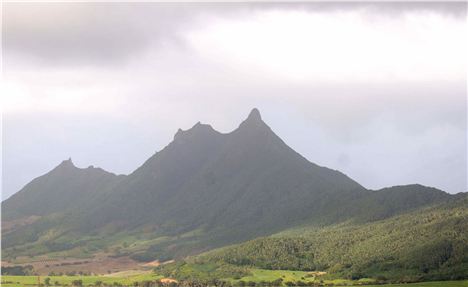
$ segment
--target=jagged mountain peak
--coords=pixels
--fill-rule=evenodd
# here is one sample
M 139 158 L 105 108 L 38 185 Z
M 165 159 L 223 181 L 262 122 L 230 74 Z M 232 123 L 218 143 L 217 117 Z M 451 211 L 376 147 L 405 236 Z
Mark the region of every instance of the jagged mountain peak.
M 174 136 L 174 140 L 183 138 L 185 139 L 190 138 L 196 136 L 200 136 L 205 137 L 211 135 L 227 135 L 221 133 L 214 129 L 211 125 L 202 123 L 199 121 L 191 128 L 186 130 L 178 129 Z M 240 124 L 238 128 L 229 134 L 235 133 L 240 130 L 247 130 L 258 131 L 259 129 L 263 129 L 266 131 L 272 131 L 268 126 L 262 119 L 260 112 L 257 108 L 253 108 L 246 119 Z
M 179 128 L 178 130 L 174 136 L 174 140 L 176 140 L 182 138 L 187 138 L 197 136 L 203 136 L 203 137 L 207 136 L 211 134 L 218 134 L 220 133 L 215 130 L 214 130 L 212 126 L 208 124 L 203 124 L 199 121 L 191 128 L 187 130 L 183 130 Z
M 174 140 L 181 139 L 186 139 L 200 136 L 205 137 L 212 135 L 224 135 L 216 130 L 209 124 L 204 124 L 198 121 L 193 127 L 187 130 L 178 129 L 174 136 Z M 240 130 L 247 130 L 255 132 L 260 130 L 271 131 L 271 130 L 268 126 L 262 119 L 260 112 L 257 108 L 253 108 L 246 119 L 240 124 L 238 128 L 229 134 L 235 133 Z
M 68 169 L 77 168 L 74 164 L 71 157 L 70 157 L 67 159 L 62 161 L 55 169 L 60 169 L 60 170 L 64 169 Z
M 239 128 L 254 128 L 267 127 L 267 126 L 263 120 L 259 111 L 257 108 L 253 108 L 246 119 L 240 124 Z
M 247 119 L 247 120 L 252 121 L 260 121 L 262 120 L 260 112 L 257 108 L 253 108 L 249 114 L 249 115 Z
M 246 119 L 240 124 L 239 129 L 256 130 L 256 131 L 261 130 L 267 130 L 272 131 L 269 127 L 263 120 L 259 110 L 257 108 L 253 108 Z

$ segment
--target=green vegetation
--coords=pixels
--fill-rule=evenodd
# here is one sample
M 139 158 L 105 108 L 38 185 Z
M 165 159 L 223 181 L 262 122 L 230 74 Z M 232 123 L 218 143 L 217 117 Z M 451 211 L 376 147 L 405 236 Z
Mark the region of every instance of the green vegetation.
M 291 270 L 268 270 L 256 268 L 249 268 L 237 269 L 233 266 L 210 264 L 203 264 L 185 263 L 179 262 L 156 268 L 156 273 L 177 278 L 181 282 L 197 282 L 203 285 L 229 285 L 242 287 L 245 286 L 337 286 L 356 285 L 389 284 L 389 281 L 382 280 L 382 278 L 375 279 L 371 278 L 349 279 L 340 278 L 334 275 L 323 272 L 315 272 Z M 438 281 L 438 285 L 431 282 L 422 283 L 414 286 L 430 286 L 467 286 L 468 281 L 448 281 L 442 283 Z M 407 286 L 409 281 L 401 280 Z
M 398 281 L 413 282 L 431 280 L 459 280 L 468 278 L 468 198 L 455 202 L 372 223 L 358 224 L 342 224 L 319 228 L 298 228 L 282 232 L 270 237 L 260 238 L 241 244 L 214 250 L 186 260 L 191 264 L 210 264 L 241 266 L 275 270 L 325 271 L 340 278 L 357 279 L 368 277 L 388 281 Z
M 176 278 L 181 282 L 196 282 L 201 285 L 220 286 L 226 286 L 225 285 L 242 287 L 247 286 L 328 286 L 368 285 L 379 284 L 377 285 L 408 284 L 413 283 L 414 278 L 404 277 L 397 280 L 389 280 L 380 276 L 376 278 L 358 278 L 351 279 L 341 278 L 335 274 L 329 274 L 323 272 L 288 270 L 268 270 L 256 268 L 247 268 L 239 269 L 234 266 L 210 264 L 176 263 L 156 268 L 155 273 Z M 468 281 L 448 281 L 447 286 L 465 286 Z M 443 284 L 435 285 L 431 285 L 431 282 L 423 282 L 429 284 L 429 286 L 446 286 Z M 421 286 L 426 286 L 422 283 Z
M 342 285 L 346 284 L 351 285 L 367 284 L 375 282 L 375 280 L 364 278 L 357 280 L 352 280 L 336 278 L 325 274 L 321 275 L 317 272 L 312 272 L 288 270 L 269 270 L 254 268 L 250 269 L 251 274 L 231 281 L 235 285 L 249 285 L 249 282 L 254 282 L 258 285 L 281 286 L 300 286 L 316 284 L 337 285 Z
M 48 282 L 52 285 L 57 285 L 61 286 L 70 285 L 79 286 L 77 283 L 81 280 L 82 286 L 97 286 L 96 282 L 101 282 L 101 285 L 116 285 L 133 286 L 134 282 L 155 281 L 162 277 L 152 273 L 146 273 L 142 274 L 127 276 L 62 276 L 40 276 L 39 279 L 41 284 L 47 285 L 46 282 Z M 15 276 L 3 275 L 1 287 L 14 287 L 37 286 L 38 280 L 38 276 Z
M 31 275 L 33 274 L 33 266 L 31 265 L 22 266 L 18 265 L 19 266 L 2 266 L 1 269 L 1 274 L 4 275 L 14 275 L 18 276 Z
M 372 281 L 365 279 L 357 280 L 331 279 L 324 279 L 314 280 L 307 276 L 307 272 L 275 270 L 275 271 L 268 270 L 252 269 L 252 274 L 237 280 L 213 280 L 204 282 L 189 280 L 177 283 L 165 284 L 158 280 L 162 277 L 152 274 L 145 274 L 122 277 L 106 276 L 56 276 L 40 277 L 41 286 L 144 286 L 155 286 L 159 287 L 163 286 L 172 287 L 182 286 L 186 287 L 195 286 L 215 286 L 219 287 L 236 286 L 242 287 L 253 286 L 287 286 L 291 283 L 295 284 L 288 286 L 341 286 L 364 285 L 370 287 L 381 286 L 383 285 L 372 285 Z M 25 287 L 29 286 L 33 287 L 37 286 L 38 280 L 38 276 L 2 276 L 1 286 L 6 287 Z M 429 282 L 406 284 L 387 284 L 383 286 L 397 287 L 468 287 L 468 281 L 440 281 L 436 282 Z M 272 282 L 283 282 L 282 285 L 268 285 Z M 280 277 L 283 280 L 277 281 Z M 295 285 L 298 281 L 300 285 Z
M 396 287 L 467 287 L 468 285 L 468 281 L 438 281 L 434 282 L 415 283 L 409 284 L 393 284 L 387 286 Z M 366 287 L 377 287 L 382 285 L 370 285 Z
M 240 278 L 251 275 L 249 268 L 236 266 L 228 264 L 216 264 L 212 263 L 200 264 L 191 264 L 184 261 L 161 265 L 156 268 L 156 273 L 166 277 L 175 278 L 179 280 L 195 280 L 203 282 L 208 282 L 214 280 L 236 278 Z

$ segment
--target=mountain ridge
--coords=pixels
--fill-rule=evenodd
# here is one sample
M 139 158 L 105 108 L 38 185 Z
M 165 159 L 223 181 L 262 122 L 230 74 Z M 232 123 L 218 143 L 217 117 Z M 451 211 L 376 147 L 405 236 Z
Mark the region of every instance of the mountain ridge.
M 2 235 L 6 254 L 11 254 L 13 249 L 36 254 L 51 252 L 43 242 L 62 242 L 71 238 L 79 238 L 76 244 L 63 247 L 87 250 L 89 246 L 110 238 L 118 238 L 131 235 L 137 237 L 142 234 L 151 239 L 170 237 L 170 240 L 152 244 L 138 250 L 128 249 L 127 253 L 145 260 L 179 257 L 277 232 L 289 227 L 306 223 L 321 225 L 333 224 L 351 219 L 364 222 L 378 220 L 450 199 L 451 195 L 439 190 L 421 186 L 394 187 L 383 191 L 368 190 L 343 173 L 311 162 L 288 146 L 263 120 L 258 109 L 253 109 L 245 120 L 234 130 L 228 133 L 220 133 L 207 124 L 198 123 L 188 130 L 179 129 L 170 143 L 160 151 L 154 154 L 130 174 L 118 176 L 98 168 L 79 169 L 74 166 L 71 160 L 63 162 L 57 167 L 42 177 L 46 183 L 34 180 L 14 196 L 2 202 L 2 220 L 16 218 L 20 215 L 28 216 L 39 215 L 40 219 L 28 225 L 23 225 Z M 17 206 L 23 206 L 20 213 Z

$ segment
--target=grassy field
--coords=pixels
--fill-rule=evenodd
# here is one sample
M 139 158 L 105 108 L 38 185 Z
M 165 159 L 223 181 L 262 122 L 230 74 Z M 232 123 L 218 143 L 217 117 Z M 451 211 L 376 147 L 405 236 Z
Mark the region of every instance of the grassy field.
M 233 282 L 240 281 L 244 281 L 246 282 L 251 281 L 255 282 L 268 281 L 273 281 L 280 278 L 285 282 L 295 282 L 299 281 L 308 282 L 312 282 L 315 280 L 320 280 L 322 276 L 311 276 L 310 272 L 300 271 L 277 270 L 253 269 L 250 269 L 251 275 L 242 277 L 242 278 L 235 280 L 229 280 Z M 324 283 L 343 284 L 347 283 L 350 284 L 354 281 L 344 279 L 324 279 L 323 281 Z M 369 279 L 364 279 L 359 282 L 369 282 Z M 355 280 L 354 283 L 359 283 Z
M 138 282 L 150 280 L 156 280 L 163 277 L 157 275 L 153 273 L 139 273 L 130 272 L 127 274 L 121 272 L 117 274 L 104 275 L 96 276 L 40 276 L 40 282 L 44 283 L 45 278 L 50 278 L 50 284 L 53 285 L 57 282 L 61 285 L 70 285 L 75 280 L 82 280 L 83 286 L 94 285 L 96 281 L 102 281 L 103 283 L 112 284 L 115 282 L 119 283 L 123 285 L 131 285 L 135 282 Z M 36 286 L 38 281 L 38 276 L 1 276 L 1 287 L 15 287 Z
M 401 287 L 467 287 L 468 285 L 468 281 L 464 280 L 466 281 L 448 281 L 428 282 L 419 283 L 405 284 L 396 284 L 384 285 L 382 286 Z M 366 287 L 376 287 L 381 286 L 383 285 L 369 285 Z
M 277 270 L 251 269 L 252 275 L 243 277 L 238 280 L 231 280 L 231 282 L 239 281 L 241 280 L 246 282 L 251 281 L 257 282 L 264 281 L 274 281 L 275 279 L 282 278 L 284 282 L 290 281 L 295 282 L 299 281 L 310 282 L 314 281 L 314 277 L 311 277 L 309 272 L 299 271 Z M 388 284 L 384 286 L 401 287 L 408 286 L 415 287 L 468 287 L 468 279 L 463 281 L 449 281 L 427 282 L 422 283 L 400 284 Z M 327 279 L 323 276 L 323 284 L 346 285 L 361 285 L 366 284 L 365 286 L 372 287 L 383 286 L 381 285 L 366 285 L 374 281 L 371 279 L 364 278 L 359 280 L 335 279 Z M 320 280 L 321 276 L 317 276 L 315 280 Z
M 295 282 L 299 281 L 310 282 L 314 282 L 314 277 L 310 277 L 309 272 L 299 271 L 277 270 L 251 269 L 252 275 L 243 277 L 237 280 L 229 280 L 234 283 L 241 280 L 246 282 L 251 281 L 257 282 L 266 281 L 273 281 L 279 278 L 282 278 L 284 282 L 290 281 Z M 447 281 L 429 282 L 405 284 L 387 284 L 383 286 L 401 287 L 468 287 L 468 279 L 463 281 Z M 354 285 L 372 287 L 382 286 L 383 285 L 366 285 L 374 281 L 371 279 L 364 278 L 359 280 L 335 279 L 327 279 L 323 278 L 323 284 L 325 285 L 329 284 L 345 286 Z M 315 280 L 320 280 L 321 276 L 317 276 Z
M 141 271 L 126 271 L 107 275 L 91 276 L 40 276 L 40 282 L 44 283 L 45 278 L 50 278 L 50 283 L 52 286 L 57 282 L 61 285 L 71 285 L 74 280 L 82 280 L 84 286 L 94 285 L 98 281 L 109 284 L 118 283 L 124 285 L 132 286 L 133 282 L 152 281 L 162 278 L 162 276 L 149 272 L 142 273 Z M 299 271 L 273 270 L 251 269 L 252 274 L 236 280 L 232 279 L 225 279 L 233 283 L 241 280 L 246 282 L 251 281 L 257 282 L 266 281 L 272 281 L 282 277 L 283 282 L 292 281 L 300 281 L 309 282 L 314 281 L 314 279 L 308 272 Z M 37 286 L 38 276 L 1 276 L 1 287 L 29 287 Z M 401 287 L 468 287 L 468 280 L 463 281 L 452 281 L 430 282 L 406 284 L 389 284 L 384 286 Z M 366 284 L 365 286 L 372 287 L 383 286 L 381 285 L 368 285 L 372 279 L 351 280 L 341 279 L 327 279 L 323 278 L 323 285 L 329 284 L 345 286 Z M 315 280 L 319 280 L 322 277 L 318 276 Z
M 278 270 L 252 269 L 250 270 L 252 275 L 243 277 L 237 280 L 229 280 L 232 282 L 240 281 L 241 280 L 246 282 L 251 281 L 257 282 L 266 281 L 273 281 L 279 278 L 283 278 L 283 282 L 289 281 L 294 282 L 300 281 L 309 282 L 319 281 L 321 278 L 324 284 L 345 285 L 360 285 L 367 284 L 364 286 L 383 286 L 381 285 L 366 285 L 375 282 L 373 279 L 364 278 L 359 280 L 335 279 L 327 279 L 327 276 L 322 277 L 322 276 L 311 277 L 309 272 L 300 271 Z M 389 284 L 384 286 L 393 286 L 398 287 L 402 286 L 421 287 L 468 287 L 468 279 L 463 281 L 446 281 L 430 282 L 406 284 Z
M 319 282 L 322 280 L 323 284 L 346 285 L 356 285 L 369 284 L 375 281 L 372 279 L 364 278 L 359 280 L 337 279 L 332 279 L 325 276 L 314 275 L 310 272 L 300 271 L 278 270 L 252 269 L 250 269 L 251 275 L 243 277 L 239 279 L 235 280 L 231 279 L 230 281 L 234 283 L 238 281 L 242 281 L 247 282 L 251 281 L 255 282 L 268 281 L 270 282 L 280 278 L 285 282 L 295 282 L 299 281 L 308 282 Z
M 212 263 L 204 263 L 200 264 L 194 263 L 176 263 L 158 266 L 156 272 L 167 277 L 172 277 L 181 281 L 195 279 L 203 281 L 208 281 L 218 279 L 231 282 L 233 286 L 253 286 L 255 282 L 257 286 L 263 286 L 272 285 L 272 282 L 283 282 L 278 284 L 283 286 L 294 285 L 311 285 L 307 283 L 312 283 L 327 286 L 366 286 L 377 285 L 377 280 L 370 278 L 363 278 L 355 280 L 340 278 L 335 274 L 326 274 L 326 272 L 313 272 L 285 270 L 271 270 L 256 268 L 234 267 L 231 265 L 224 265 L 218 266 Z M 468 287 L 468 281 L 453 281 L 421 283 L 410 286 L 420 287 L 431 286 Z M 392 285 L 395 286 L 404 286 L 402 285 Z

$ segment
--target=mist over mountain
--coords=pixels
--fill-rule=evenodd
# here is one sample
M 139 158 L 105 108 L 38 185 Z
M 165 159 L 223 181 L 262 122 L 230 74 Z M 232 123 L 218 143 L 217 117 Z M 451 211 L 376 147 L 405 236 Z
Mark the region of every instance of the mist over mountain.
M 69 159 L 48 173 L 32 181 L 16 194 L 2 203 L 2 223 L 11 227 L 2 234 L 4 256 L 33 255 L 74 250 L 91 254 L 110 246 L 146 239 L 146 243 L 136 248 L 123 248 L 118 251 L 139 260 L 171 259 L 197 253 L 217 247 L 275 233 L 294 226 L 309 225 L 322 226 L 346 221 L 369 222 L 383 219 L 425 206 L 451 200 L 452 196 L 440 190 L 419 185 L 397 186 L 376 191 L 368 190 L 341 172 L 314 164 L 287 146 L 262 119 L 259 111 L 254 108 L 237 129 L 229 133 L 219 133 L 209 125 L 198 123 L 188 130 L 178 130 L 171 143 L 148 159 L 143 165 L 127 176 L 117 176 L 98 168 L 77 169 Z

